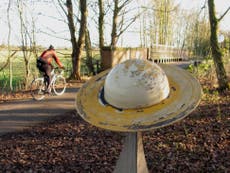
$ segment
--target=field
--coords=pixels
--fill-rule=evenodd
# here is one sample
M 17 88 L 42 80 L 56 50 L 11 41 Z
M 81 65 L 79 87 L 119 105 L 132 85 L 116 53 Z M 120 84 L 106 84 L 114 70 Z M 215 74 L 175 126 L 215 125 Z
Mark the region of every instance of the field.
M 12 82 L 14 92 L 15 91 L 22 90 L 24 89 L 25 77 L 25 64 L 22 51 L 17 51 L 13 57 L 11 58 L 12 64 L 12 71 L 13 77 Z M 65 71 L 65 77 L 67 77 L 70 75 L 72 67 L 71 53 L 71 49 L 59 49 L 55 51 L 57 52 L 57 54 L 61 61 L 64 65 L 66 70 Z M 10 88 L 10 84 L 9 73 L 10 68 L 9 65 L 3 69 L 0 73 L 0 93 L 9 92 Z M 30 55 L 32 56 L 29 56 L 29 62 L 30 74 L 29 81 L 31 81 L 35 78 L 41 75 L 36 67 L 36 58 L 34 55 Z M 81 62 L 81 74 L 82 76 L 87 75 L 89 74 L 88 70 L 85 64 L 85 58 L 86 60 L 85 52 L 83 52 L 83 54 Z M 6 50 L 0 50 L 0 68 L 6 63 L 7 59 L 8 51 Z M 95 60 L 95 61 L 99 59 L 99 55 L 98 51 L 94 51 L 93 55 Z M 37 54 L 39 55 L 42 53 L 40 52 Z M 53 64 L 55 65 L 55 63 L 53 60 Z M 11 54 L 14 52 L 13 50 Z

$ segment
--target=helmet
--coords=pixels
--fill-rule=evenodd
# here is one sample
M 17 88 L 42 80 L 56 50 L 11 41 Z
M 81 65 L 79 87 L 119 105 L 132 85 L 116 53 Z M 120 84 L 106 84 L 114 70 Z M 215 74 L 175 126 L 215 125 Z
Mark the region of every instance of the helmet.
M 55 46 L 51 45 L 50 44 L 49 49 L 54 49 L 54 47 Z

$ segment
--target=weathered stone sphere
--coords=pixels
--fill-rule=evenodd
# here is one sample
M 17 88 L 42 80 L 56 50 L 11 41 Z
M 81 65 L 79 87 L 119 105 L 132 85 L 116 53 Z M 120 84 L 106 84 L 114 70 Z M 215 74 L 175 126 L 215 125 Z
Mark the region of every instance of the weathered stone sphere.
M 151 106 L 158 103 L 162 101 L 168 97 L 170 91 L 169 84 L 167 77 L 164 71 L 156 64 L 152 62 L 146 60 L 140 59 L 131 59 L 123 62 L 117 65 L 110 71 L 105 80 L 104 89 L 104 97 L 106 101 L 111 105 L 118 108 L 125 109 L 130 109 L 141 108 Z

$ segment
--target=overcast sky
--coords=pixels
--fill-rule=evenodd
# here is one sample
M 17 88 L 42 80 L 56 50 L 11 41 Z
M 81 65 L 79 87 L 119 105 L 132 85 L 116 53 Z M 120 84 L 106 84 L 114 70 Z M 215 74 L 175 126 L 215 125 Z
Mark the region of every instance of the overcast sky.
M 37 32 L 36 39 L 38 44 L 48 47 L 50 43 L 56 46 L 62 46 L 69 47 L 71 42 L 63 40 L 65 39 L 69 39 L 69 35 L 68 26 L 61 21 L 54 20 L 51 16 L 60 16 L 60 11 L 58 12 L 56 8 L 52 4 L 47 6 L 46 3 L 35 3 L 39 1 L 32 0 L 30 1 L 34 1 L 34 6 L 30 7 L 32 13 L 37 14 L 40 12 L 47 15 L 38 15 L 34 16 L 36 24 Z M 0 33 L 1 35 L 0 40 L 0 44 L 7 44 L 8 28 L 6 12 L 8 0 L 1 0 L 0 5 Z M 12 11 L 10 15 L 12 28 L 11 39 L 12 44 L 20 45 L 20 39 L 18 34 L 19 28 L 19 20 L 18 15 L 15 15 L 15 10 Z M 181 7 L 188 10 L 194 9 L 198 9 L 202 7 L 204 3 L 204 0 L 177 0 L 181 5 Z M 222 14 L 230 5 L 230 0 L 215 0 L 217 14 Z M 221 29 L 226 31 L 230 31 L 230 11 L 223 19 L 220 24 Z M 126 46 L 137 46 L 139 43 L 135 41 L 134 35 L 130 33 L 126 33 L 127 37 L 123 36 L 123 40 L 126 40 L 127 44 Z M 98 38 L 93 34 L 98 32 L 96 27 L 91 27 L 90 29 L 92 42 L 97 42 Z M 40 31 L 43 31 L 51 33 L 57 37 L 63 38 L 61 39 L 50 36 Z M 107 36 L 110 37 L 110 33 L 108 33 Z M 51 0 L 44 0 L 47 1 L 53 1 Z M 137 41 L 140 38 L 136 38 Z

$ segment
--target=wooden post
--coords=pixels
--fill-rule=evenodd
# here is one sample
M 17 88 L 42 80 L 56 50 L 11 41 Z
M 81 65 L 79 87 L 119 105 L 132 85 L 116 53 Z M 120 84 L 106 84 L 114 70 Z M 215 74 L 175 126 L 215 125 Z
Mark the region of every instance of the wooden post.
M 148 173 L 147 163 L 146 162 L 143 145 L 142 138 L 142 133 L 140 132 L 135 132 L 131 133 L 128 133 L 126 137 L 124 142 L 124 146 L 122 151 L 120 155 L 115 168 L 114 173 Z

